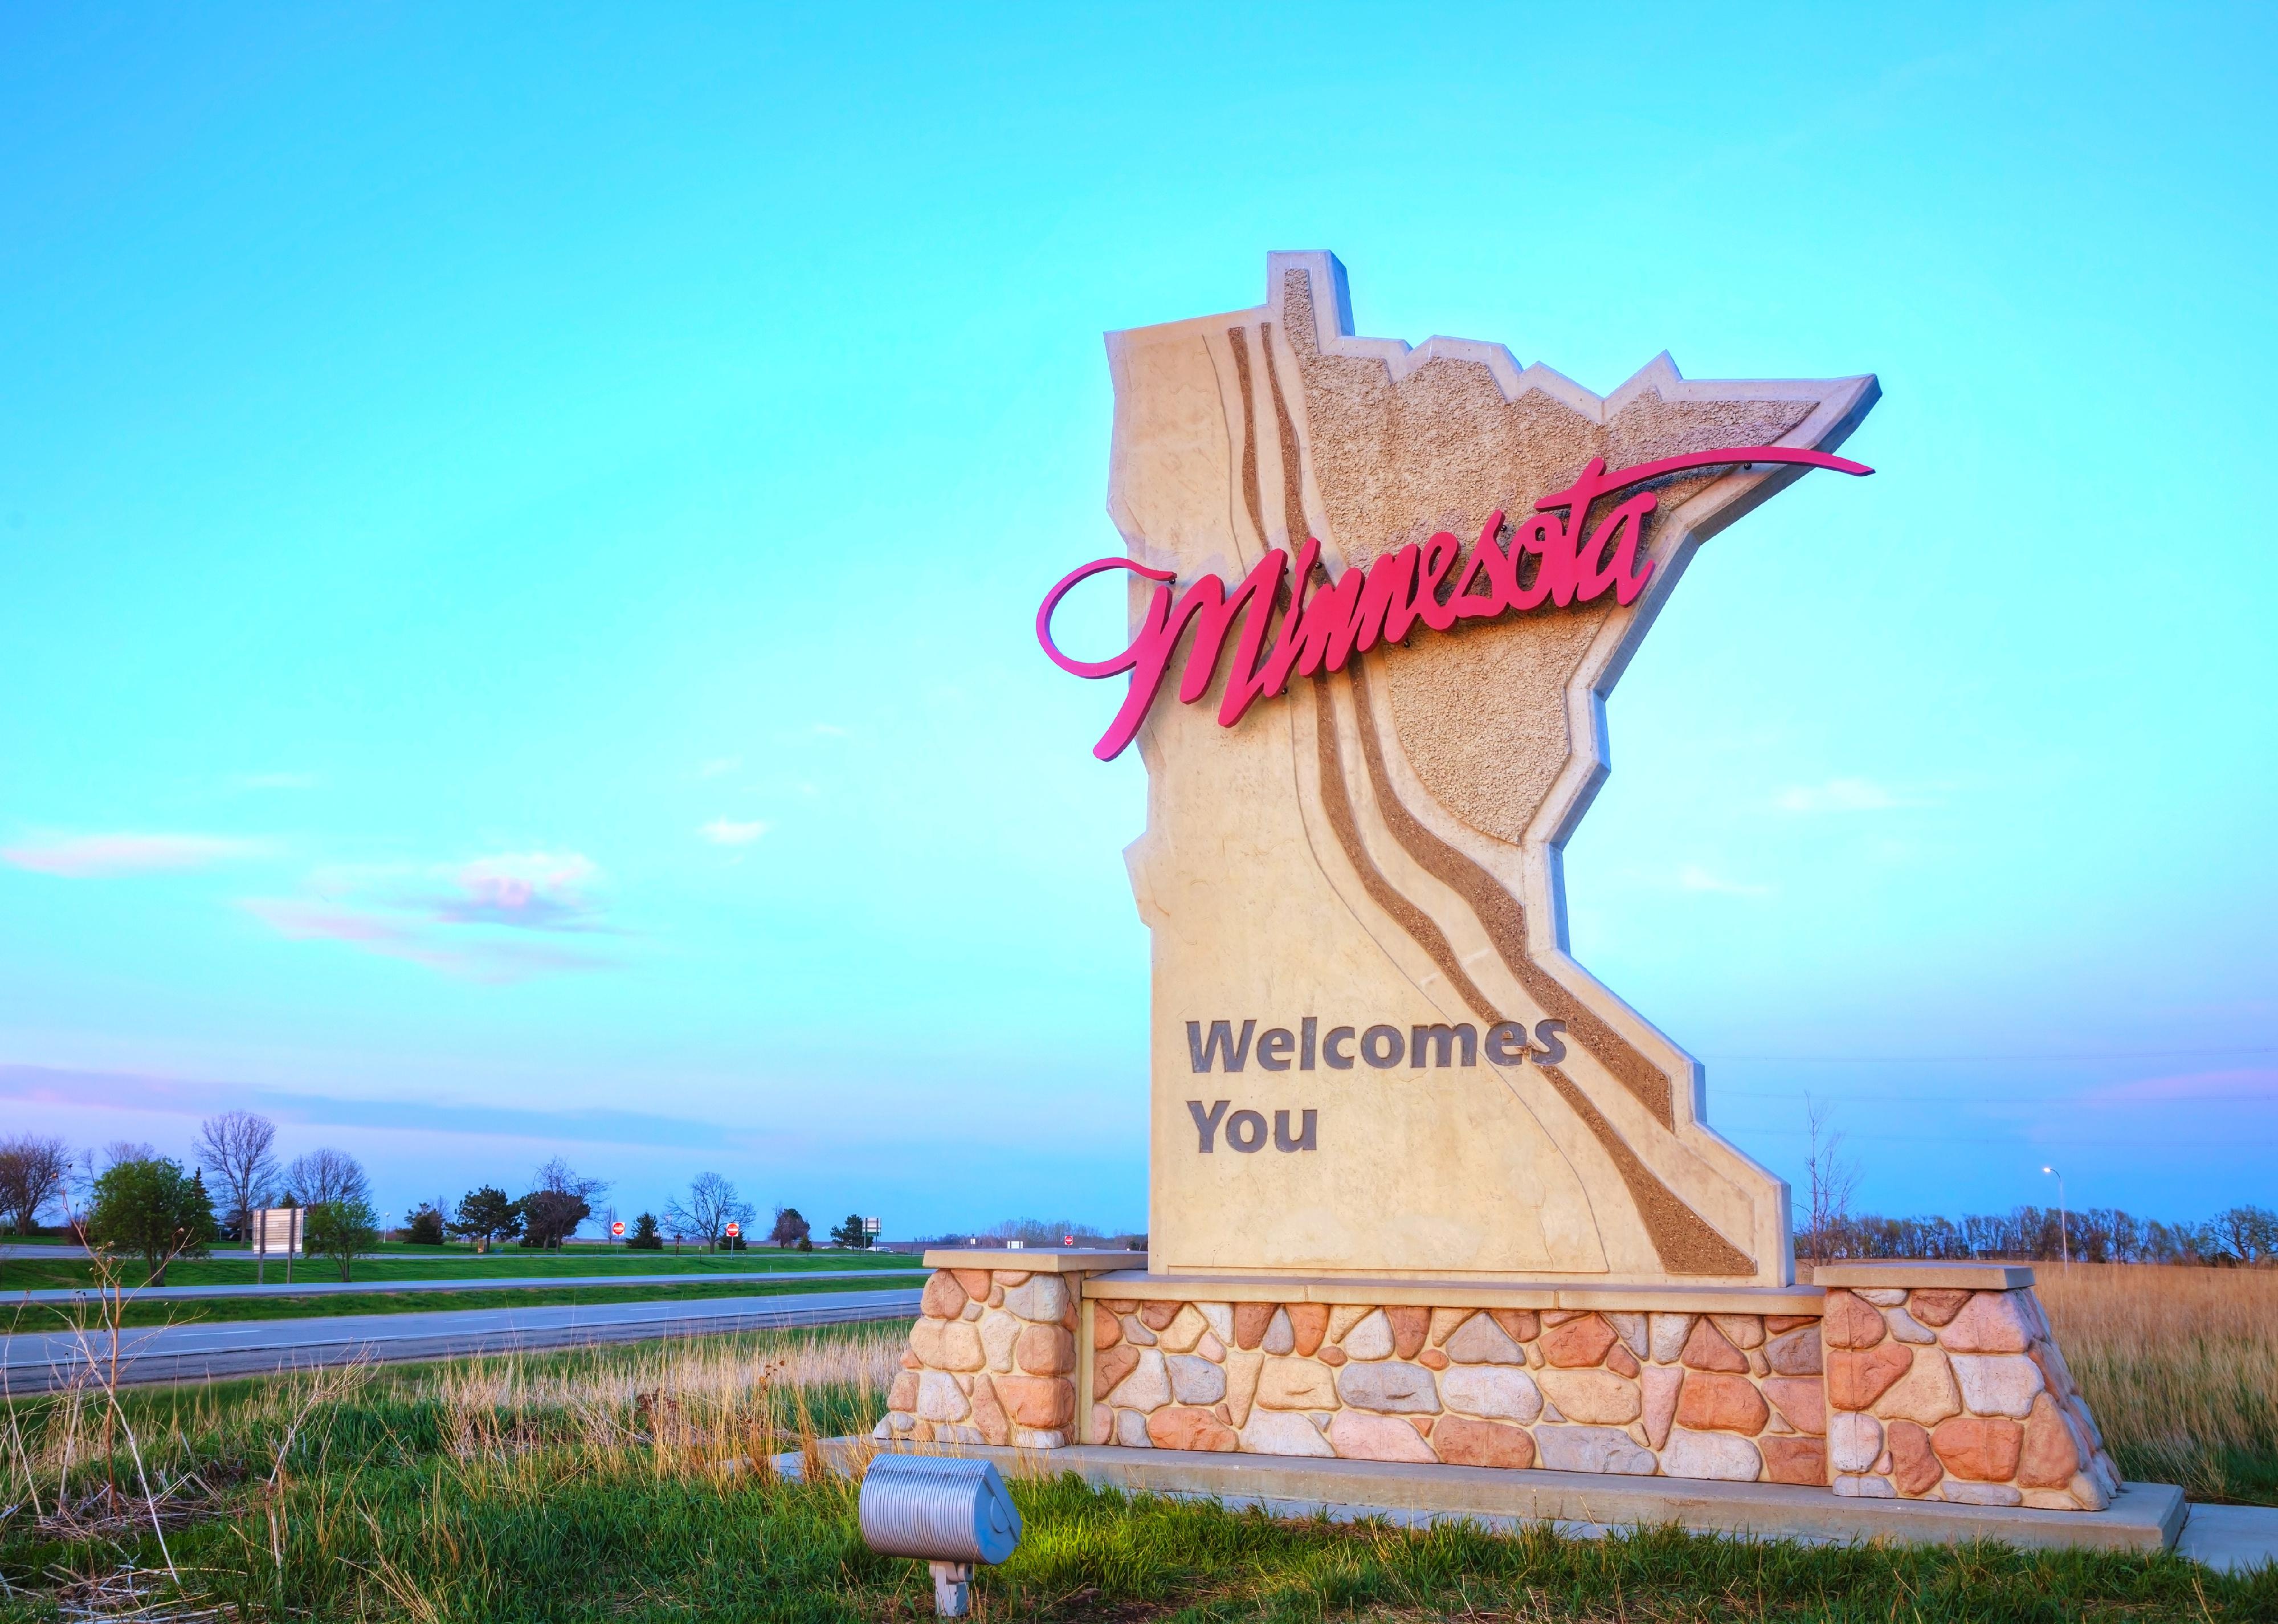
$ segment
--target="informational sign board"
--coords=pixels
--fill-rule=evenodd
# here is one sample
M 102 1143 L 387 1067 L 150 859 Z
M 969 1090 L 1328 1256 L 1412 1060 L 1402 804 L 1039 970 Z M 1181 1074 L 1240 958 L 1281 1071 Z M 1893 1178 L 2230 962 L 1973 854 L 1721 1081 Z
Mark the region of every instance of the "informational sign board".
M 299 1207 L 277 1207 L 254 1210 L 248 1219 L 248 1245 L 259 1258 L 281 1258 L 302 1254 L 306 1208 Z
M 1039 607 L 1037 634 L 1063 670 L 1114 684 L 1096 755 L 1137 745 L 1149 773 L 1147 828 L 1124 855 L 1153 954 L 1150 1267 L 1158 1272 L 1778 1284 L 1792 1278 L 1787 1188 L 1707 1126 L 1702 1068 L 1568 954 L 1562 852 L 1608 771 L 1604 701 L 1704 541 L 1811 469 L 1821 480 L 1872 472 L 1833 453 L 1877 399 L 1876 380 L 1688 381 L 1664 354 L 1603 398 L 1494 344 L 1434 338 L 1422 346 L 1356 337 L 1342 266 L 1314 253 L 1272 255 L 1259 307 L 1109 335 L 1116 404 L 1109 506 L 1126 552 L 1072 570 Z M 1128 585 L 1128 646 L 1063 650 L 1053 622 L 1065 597 Z M 1769 611 L 1724 633 L 1739 640 L 1778 635 Z M 1840 559 L 1832 536 L 1810 552 L 1812 569 Z M 1627 857 L 1677 868 L 1677 850 Z
M 874 1216 L 864 1217 L 862 1223 L 862 1231 L 866 1236 L 875 1237 L 882 1233 L 882 1225 L 880 1218 Z

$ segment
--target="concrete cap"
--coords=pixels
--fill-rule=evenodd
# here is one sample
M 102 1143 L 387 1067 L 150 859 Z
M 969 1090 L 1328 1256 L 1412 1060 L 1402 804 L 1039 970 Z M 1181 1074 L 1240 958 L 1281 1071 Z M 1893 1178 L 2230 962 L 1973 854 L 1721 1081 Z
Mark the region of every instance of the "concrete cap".
M 1135 1259 L 1145 1255 L 1120 1250 L 1038 1247 L 1035 1249 L 931 1249 L 922 1253 L 922 1264 L 929 1268 L 973 1268 L 1049 1274 L 1087 1273 L 1130 1268 Z
M 1813 1270 L 1813 1284 L 1823 1288 L 2019 1290 L 2033 1286 L 2036 1273 L 2030 1265 L 1934 1261 L 1854 1261 L 1822 1265 Z

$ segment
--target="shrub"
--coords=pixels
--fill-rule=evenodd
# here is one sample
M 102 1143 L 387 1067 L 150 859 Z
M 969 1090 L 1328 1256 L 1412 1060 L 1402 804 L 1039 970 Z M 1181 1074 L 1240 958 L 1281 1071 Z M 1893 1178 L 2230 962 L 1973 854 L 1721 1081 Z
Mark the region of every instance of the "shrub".
M 354 1260 L 373 1253 L 378 1243 L 378 1217 L 369 1201 L 359 1196 L 311 1205 L 305 1214 L 304 1247 L 310 1255 L 332 1257 L 338 1264 L 343 1283 L 351 1280 Z
M 95 1182 L 93 1207 L 87 1229 L 92 1243 L 141 1256 L 148 1265 L 147 1284 L 163 1287 L 167 1266 L 174 1258 L 205 1256 L 217 1232 L 210 1199 L 200 1175 L 187 1174 L 179 1163 L 163 1157 L 141 1157 L 118 1161 Z

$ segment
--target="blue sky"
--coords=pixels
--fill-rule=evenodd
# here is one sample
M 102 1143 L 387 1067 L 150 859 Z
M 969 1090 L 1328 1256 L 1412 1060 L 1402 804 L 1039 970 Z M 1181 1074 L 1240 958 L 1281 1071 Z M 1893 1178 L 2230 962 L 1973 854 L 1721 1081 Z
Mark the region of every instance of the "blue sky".
M 1421 8 L 1121 11 L 303 6 L 209 11 L 13 7 L 0 19 L 0 1122 L 185 1152 L 200 1113 L 241 1104 L 274 1115 L 288 1151 L 336 1143 L 366 1158 L 392 1210 L 568 1154 L 630 1214 L 707 1168 L 816 1217 L 875 1211 L 904 1235 L 1025 1213 L 1143 1222 L 1146 950 L 1119 854 L 1143 817 L 1140 763 L 1088 755 L 1115 696 L 1054 670 L 1028 632 L 1043 589 L 1116 540 L 1103 508 L 1111 400 L 1100 333 L 1256 303 L 1269 249 L 1338 251 L 1365 334 L 1496 339 L 1603 392 L 1665 347 L 1693 377 L 1881 374 L 1886 399 L 1852 444 L 1873 480 L 1808 479 L 1704 552 L 1609 706 L 1615 774 L 1568 852 L 1576 955 L 1708 1064 L 1712 1121 L 1777 1171 L 1800 1173 L 1804 1093 L 1827 1100 L 1884 1211 L 1988 1210 L 2047 1198 L 2055 1162 L 2075 1202 L 2187 1216 L 2278 1196 L 2277 651 L 2265 472 L 2273 440 L 2274 26 L 2256 10 L 1904 8 L 1890 15 Z M 1068 646 L 1112 636 L 1070 605 Z

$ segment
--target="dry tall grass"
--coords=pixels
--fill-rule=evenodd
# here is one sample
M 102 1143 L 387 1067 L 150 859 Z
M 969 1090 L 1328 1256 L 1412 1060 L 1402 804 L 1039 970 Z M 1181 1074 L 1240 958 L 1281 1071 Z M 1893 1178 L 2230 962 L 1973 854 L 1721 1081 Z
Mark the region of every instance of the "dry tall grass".
M 2271 1498 L 2278 1490 L 2278 1270 L 2214 1269 L 2137 1264 L 2037 1265 L 2037 1285 L 2065 1357 L 2127 1476 L 2181 1483 L 2195 1498 Z

